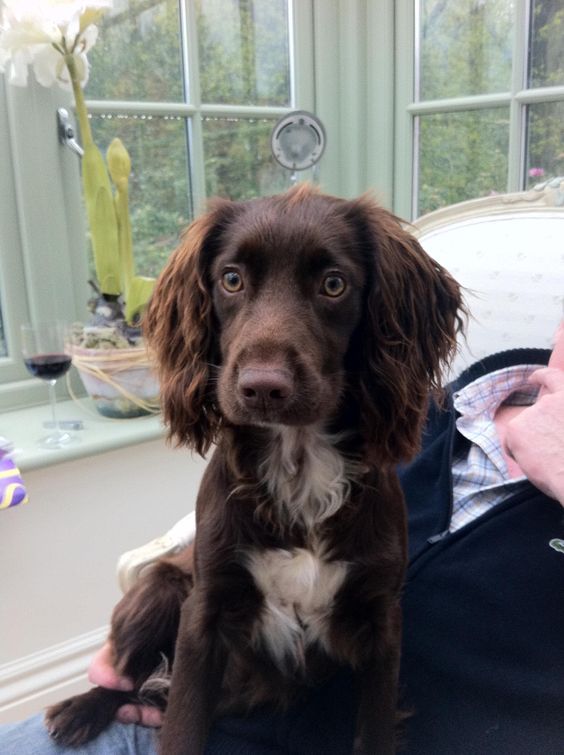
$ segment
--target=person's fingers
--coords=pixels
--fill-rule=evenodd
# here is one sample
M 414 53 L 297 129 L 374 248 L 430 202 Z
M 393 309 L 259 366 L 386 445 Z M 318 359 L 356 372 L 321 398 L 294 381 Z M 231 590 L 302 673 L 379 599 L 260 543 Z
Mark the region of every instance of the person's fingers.
M 132 690 L 134 686 L 131 680 L 120 676 L 113 667 L 114 660 L 111 643 L 106 642 L 94 656 L 90 664 L 88 671 L 88 675 L 89 681 L 93 684 L 107 688 L 128 691 Z
M 163 722 L 163 715 L 162 711 L 156 708 L 141 705 L 127 704 L 119 708 L 116 715 L 117 720 L 123 723 L 133 723 L 148 727 L 155 728 L 161 727 Z
M 529 378 L 529 382 L 539 385 L 541 388 L 541 395 L 547 391 L 551 393 L 560 390 L 564 390 L 564 368 L 547 367 L 534 371 Z

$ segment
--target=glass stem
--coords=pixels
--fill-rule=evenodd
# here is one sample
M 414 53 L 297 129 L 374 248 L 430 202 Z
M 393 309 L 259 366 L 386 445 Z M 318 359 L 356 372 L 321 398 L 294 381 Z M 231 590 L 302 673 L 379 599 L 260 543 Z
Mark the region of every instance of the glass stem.
M 56 380 L 49 380 L 49 395 L 51 408 L 52 420 L 55 433 L 59 433 L 59 428 L 57 420 L 56 405 Z

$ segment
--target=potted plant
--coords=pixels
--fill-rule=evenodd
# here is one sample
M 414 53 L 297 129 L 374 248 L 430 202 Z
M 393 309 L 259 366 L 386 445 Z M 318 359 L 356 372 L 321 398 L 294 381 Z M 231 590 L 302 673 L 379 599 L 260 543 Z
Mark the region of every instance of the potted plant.
M 117 137 L 110 143 L 105 161 L 92 136 L 83 90 L 88 78 L 88 51 L 95 44 L 98 33 L 96 23 L 104 12 L 112 6 L 112 0 L 5 0 L 0 35 L 0 70 L 6 70 L 8 82 L 25 87 L 28 79 L 28 66 L 32 66 L 37 81 L 44 86 L 58 85 L 72 90 L 84 153 L 82 159 L 82 185 L 97 281 L 92 283 L 96 293 L 90 303 L 91 315 L 89 324 L 73 328 L 73 361 L 99 412 L 111 417 L 129 417 L 158 411 L 158 387 L 143 342 L 139 325 L 140 317 L 154 287 L 154 279 L 135 275 L 128 195 L 131 160 L 125 147 Z

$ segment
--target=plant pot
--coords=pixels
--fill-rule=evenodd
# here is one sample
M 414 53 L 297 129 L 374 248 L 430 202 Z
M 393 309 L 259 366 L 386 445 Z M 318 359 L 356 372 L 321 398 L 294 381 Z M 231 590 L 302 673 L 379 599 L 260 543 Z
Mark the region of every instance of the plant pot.
M 159 409 L 159 387 L 153 365 L 144 346 L 121 349 L 97 349 L 74 346 L 72 350 L 73 362 L 78 371 L 85 389 L 93 400 L 97 410 L 103 416 L 113 418 L 131 418 L 158 413 Z

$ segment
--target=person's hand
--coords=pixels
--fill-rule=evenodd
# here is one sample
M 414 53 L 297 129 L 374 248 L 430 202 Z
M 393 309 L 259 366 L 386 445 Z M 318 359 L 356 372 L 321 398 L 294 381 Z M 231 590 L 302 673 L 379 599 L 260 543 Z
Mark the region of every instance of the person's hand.
M 508 422 L 505 429 L 505 448 L 526 477 L 539 489 L 564 505 L 564 320 L 557 331 L 555 345 L 548 366 L 533 373 L 529 381 L 540 386 L 540 393 L 534 405 L 526 408 Z
M 89 681 L 93 684 L 110 689 L 129 691 L 133 690 L 133 682 L 129 679 L 118 675 L 113 665 L 113 649 L 108 640 L 95 655 L 91 661 L 88 673 Z M 123 723 L 136 723 L 149 727 L 161 727 L 163 720 L 163 714 L 161 710 L 148 706 L 137 704 L 127 704 L 120 707 L 117 712 L 116 718 Z

